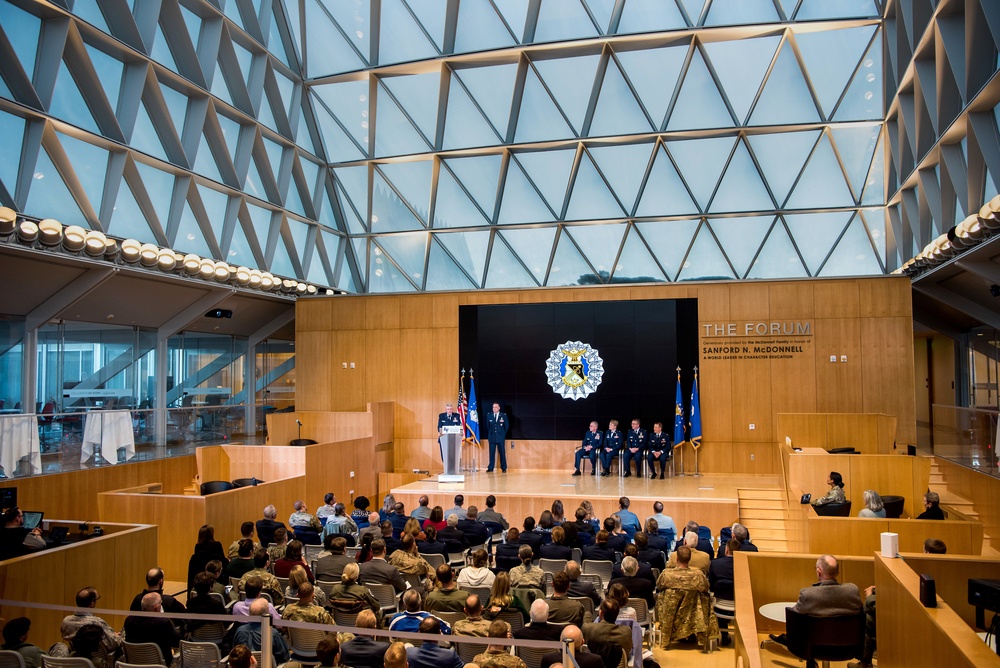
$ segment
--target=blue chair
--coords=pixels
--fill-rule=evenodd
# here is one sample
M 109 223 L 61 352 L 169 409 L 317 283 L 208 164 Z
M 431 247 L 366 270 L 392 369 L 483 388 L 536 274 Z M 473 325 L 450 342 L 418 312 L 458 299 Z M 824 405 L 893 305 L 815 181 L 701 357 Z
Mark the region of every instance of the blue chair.
M 491 535 L 503 534 L 503 529 L 502 525 L 496 522 L 483 522 L 484 526 L 490 531 Z
M 674 531 L 671 529 L 658 529 L 657 535 L 666 539 L 667 543 L 667 548 L 666 552 L 672 551 L 676 540 Z

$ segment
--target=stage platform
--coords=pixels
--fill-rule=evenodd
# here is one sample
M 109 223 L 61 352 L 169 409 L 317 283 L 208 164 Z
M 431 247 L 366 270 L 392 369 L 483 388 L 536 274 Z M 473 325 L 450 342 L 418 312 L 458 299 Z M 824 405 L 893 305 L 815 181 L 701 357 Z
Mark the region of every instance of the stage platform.
M 631 502 L 630 509 L 643 520 L 653 514 L 652 505 L 656 500 L 664 503 L 664 513 L 672 517 L 679 527 L 691 519 L 712 528 L 714 532 L 736 521 L 739 516 L 738 489 L 781 489 L 780 475 L 708 474 L 698 477 L 687 475 L 663 479 L 606 477 L 585 475 L 573 478 L 568 472 L 536 471 L 523 471 L 466 473 L 464 483 L 438 483 L 435 476 L 391 488 L 395 499 L 404 503 L 407 514 L 415 508 L 421 495 L 428 495 L 431 507 L 438 505 L 445 509 L 453 507 L 455 494 L 465 495 L 465 506 L 474 505 L 481 509 L 485 508 L 485 497 L 493 493 L 497 498 L 496 510 L 519 528 L 521 518 L 530 515 L 536 518 L 557 499 L 562 499 L 567 518 L 572 518 L 575 510 L 583 500 L 590 499 L 598 517 L 603 518 L 618 510 L 620 496 L 628 496 Z

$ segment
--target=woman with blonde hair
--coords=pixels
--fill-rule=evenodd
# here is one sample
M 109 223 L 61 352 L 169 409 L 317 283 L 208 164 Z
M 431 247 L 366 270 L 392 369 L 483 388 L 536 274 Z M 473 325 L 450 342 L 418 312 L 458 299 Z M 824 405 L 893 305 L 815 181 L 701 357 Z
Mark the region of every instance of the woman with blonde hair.
M 299 596 L 298 589 L 304 583 L 309 582 L 308 576 L 305 569 L 302 565 L 296 565 L 290 570 L 288 578 L 289 583 L 284 593 L 286 599 L 297 599 Z M 314 590 L 314 603 L 319 606 L 326 607 L 328 602 L 325 592 L 317 585 Z
M 426 539 L 426 535 L 421 528 L 420 521 L 414 517 L 410 517 L 405 524 L 402 533 L 409 534 L 414 537 L 415 540 L 422 541 Z
M 529 614 L 518 597 L 511 591 L 511 579 L 507 572 L 501 571 L 497 574 L 493 583 L 489 600 L 482 615 L 488 619 L 496 619 L 502 611 L 515 611 L 521 614 L 525 625 L 529 620 Z
M 329 602 L 332 607 L 348 610 L 365 606 L 372 610 L 378 620 L 381 621 L 381 608 L 380 604 L 365 586 L 357 583 L 360 573 L 359 565 L 355 563 L 349 563 L 344 567 L 340 583 L 334 585 L 331 589 L 329 597 Z

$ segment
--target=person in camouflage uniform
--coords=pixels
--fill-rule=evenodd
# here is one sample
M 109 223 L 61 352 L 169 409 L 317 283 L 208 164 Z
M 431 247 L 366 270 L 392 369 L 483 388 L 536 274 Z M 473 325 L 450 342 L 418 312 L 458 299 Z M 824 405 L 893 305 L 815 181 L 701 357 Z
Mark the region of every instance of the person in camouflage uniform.
M 452 627 L 452 631 L 454 635 L 458 635 L 480 637 L 488 637 L 489 628 L 491 624 L 490 620 L 482 618 L 483 608 L 482 602 L 477 594 L 470 594 L 467 598 L 465 603 L 464 612 L 467 618 L 454 623 Z M 508 631 L 510 630 L 508 622 L 502 622 L 508 626 Z
M 232 589 L 231 595 L 234 600 L 238 600 L 240 592 L 244 590 L 247 580 L 251 577 L 259 577 L 262 582 L 262 591 L 268 594 L 275 605 L 280 605 L 283 600 L 284 594 L 276 577 L 266 569 L 269 562 L 268 552 L 263 548 L 258 548 L 254 554 L 254 569 L 245 573 Z
M 656 587 L 658 593 L 656 607 L 661 629 L 661 647 L 666 650 L 672 641 L 683 639 L 695 635 L 704 646 L 709 640 L 721 638 L 717 618 L 712 608 L 708 579 L 701 570 L 690 568 L 691 548 L 683 544 L 677 551 L 676 568 L 664 570 L 660 575 Z
M 492 665 L 501 668 L 526 668 L 525 662 L 518 657 L 509 654 L 509 647 L 504 645 L 494 645 L 490 644 L 485 652 L 474 657 L 473 662 L 481 666 Z M 496 620 L 490 623 L 488 638 L 510 638 L 509 626 L 500 620 Z
M 253 540 L 255 527 L 253 522 L 247 522 L 241 523 L 241 539 L 248 539 Z M 236 558 L 238 555 L 239 540 L 235 540 L 229 547 L 227 551 L 227 558 L 231 560 Z M 258 542 L 253 541 L 253 551 L 262 546 Z
M 280 527 L 275 530 L 274 535 L 275 542 L 266 548 L 270 561 L 272 564 L 279 559 L 284 558 L 288 540 L 288 532 L 284 527 Z
M 434 570 L 426 560 L 419 556 L 413 536 L 405 533 L 402 537 L 403 548 L 395 551 L 390 555 L 388 562 L 395 567 L 402 574 L 416 575 L 427 578 L 432 581 L 436 578 Z
M 531 587 L 537 589 L 544 590 L 544 572 L 538 567 L 533 566 L 532 562 L 534 557 L 533 551 L 529 545 L 521 545 L 518 552 L 518 556 L 522 563 L 509 571 L 512 587 Z
M 304 622 L 333 625 L 334 621 L 329 612 L 324 608 L 313 603 L 314 593 L 314 586 L 307 582 L 299 586 L 299 601 L 287 606 L 282 614 L 282 619 L 290 621 Z

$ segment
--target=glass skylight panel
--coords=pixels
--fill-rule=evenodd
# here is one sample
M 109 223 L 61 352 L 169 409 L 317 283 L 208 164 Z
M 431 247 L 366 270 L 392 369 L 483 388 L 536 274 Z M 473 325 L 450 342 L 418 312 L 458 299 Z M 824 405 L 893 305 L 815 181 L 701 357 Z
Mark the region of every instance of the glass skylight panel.
M 25 207 L 27 211 L 35 212 L 39 217 L 56 217 L 65 225 L 79 225 L 85 228 L 91 228 L 88 222 L 72 194 L 63 181 L 58 171 L 46 151 L 42 148 L 39 152 Z
M 715 137 L 702 139 L 667 142 L 666 147 L 695 197 L 700 207 L 705 210 L 725 167 L 736 141 L 734 137 Z
M 224 227 L 227 220 L 227 213 L 229 198 L 226 194 L 200 184 L 195 184 L 210 225 L 221 247 L 223 241 L 224 231 Z
M 833 121 L 866 120 L 877 120 L 883 117 L 882 51 L 880 41 L 876 40 L 869 49 L 862 61 L 858 71 L 833 117 Z
M 405 0 L 409 8 L 416 17 L 418 21 L 434 42 L 439 51 L 444 51 L 444 34 L 448 0 Z
M 106 178 L 109 153 L 105 149 L 64 134 L 57 133 L 58 139 L 69 161 L 74 174 L 78 179 L 95 214 L 100 216 Z
M 606 223 L 594 225 L 580 225 L 563 227 L 563 234 L 569 233 L 590 263 L 605 278 L 612 273 L 618 253 L 622 244 L 623 237 L 628 227 L 626 223 Z
M 735 124 L 727 108 L 712 76 L 705 63 L 700 51 L 695 48 L 667 125 L 667 130 L 676 130 L 729 127 Z
M 594 37 L 599 34 L 589 16 L 579 0 L 541 0 L 541 6 L 538 14 L 534 37 L 535 43 Z
M 19 117 L 0 110 L 0 136 L 4 136 L 5 149 L 12 156 L 21 156 L 25 126 L 25 121 Z M 17 159 L 0 160 L 0 181 L 5 187 L 11 196 L 15 196 L 18 169 L 21 161 Z
M 354 45 L 367 61 L 369 57 L 371 40 L 371 13 L 370 0 L 338 0 L 334 2 L 323 2 L 322 6 L 331 13 L 336 21 L 352 41 Z
M 237 61 L 240 67 L 243 77 L 243 82 L 247 83 L 250 77 L 252 68 L 254 55 L 248 49 L 244 47 L 234 38 L 231 42 L 235 52 Z
M 211 249 L 209 244 L 206 240 L 204 232 L 198 223 L 191 209 L 189 202 L 185 198 L 176 235 L 171 247 L 182 253 L 194 253 L 203 258 L 213 258 L 217 259 Z
M 264 245 L 265 245 L 271 230 L 273 216 L 272 211 L 257 206 L 253 204 L 247 203 L 247 210 L 250 216 L 253 231 L 255 236 L 260 240 L 261 250 L 265 251 Z
M 844 164 L 852 190 L 856 195 L 860 195 L 871 165 L 873 154 L 881 133 L 881 124 L 853 124 L 830 128 L 841 160 Z
M 701 17 L 704 11 L 706 0 L 679 0 L 679 5 L 683 7 L 689 18 L 692 26 L 701 25 Z
M 429 72 L 431 73 L 381 78 L 380 83 L 389 90 L 402 109 L 404 109 L 428 142 L 433 146 L 436 137 L 438 102 L 438 93 L 441 77 L 440 71 Z M 380 105 L 386 98 L 380 88 L 378 101 Z
M 516 161 L 511 160 L 508 165 L 502 200 L 497 224 L 510 224 L 553 221 L 553 214 L 545 204 L 536 190 L 529 181 Z
M 611 60 L 607 66 L 593 118 L 588 134 L 593 137 L 600 136 L 647 133 L 653 130 L 650 124 L 615 62 Z
M 238 122 L 221 113 L 217 113 L 216 117 L 221 128 L 226 145 L 229 151 L 230 158 L 235 164 L 237 149 L 238 151 L 239 138 L 242 127 Z
M 844 230 L 852 215 L 850 211 L 840 212 L 793 214 L 785 214 L 784 218 L 811 275 L 816 276 L 834 244 Z
M 790 43 L 786 42 L 780 49 L 779 54 L 750 117 L 749 125 L 779 125 L 814 122 L 820 120 L 816 107 Z
M 883 273 L 879 263 L 870 239 L 860 216 L 856 216 L 849 226 L 819 273 L 820 276 L 852 276 L 876 274 Z
M 774 215 L 765 216 L 745 216 L 730 218 L 711 218 L 708 222 L 720 244 L 734 268 L 737 276 L 741 278 L 745 276 L 758 250 L 768 233 L 774 221 Z
M 631 227 L 620 256 L 616 264 L 611 282 L 645 282 L 650 281 L 663 282 L 665 277 L 635 227 Z
M 178 136 L 182 135 L 185 124 L 189 100 L 187 96 L 169 86 L 164 85 L 160 85 L 159 90 L 162 94 L 176 132 Z
M 877 255 L 881 265 L 881 272 L 884 273 L 886 265 L 886 238 L 883 231 L 887 229 L 888 220 L 884 209 L 877 209 L 873 210 L 860 210 L 859 214 L 865 222 Z M 958 209 L 956 217 L 956 221 L 961 222 L 965 213 Z
M 117 112 L 120 90 L 124 68 L 124 63 L 85 42 L 84 47 L 97 74 L 111 108 Z
M 758 92 L 781 38 L 775 34 L 758 38 L 704 43 L 703 47 L 707 53 L 739 123 L 743 123 Z
M 525 31 L 526 18 L 529 0 L 493 0 L 494 4 L 497 8 L 515 37 L 520 43 Z
M 153 40 L 152 48 L 149 54 L 152 59 L 158 63 L 175 72 L 180 72 L 175 60 L 169 44 L 162 30 L 161 26 L 157 24 Z
M 469 290 L 478 288 L 478 284 L 473 284 L 470 280 L 447 254 L 437 241 L 431 243 L 425 286 L 425 290 L 430 291 L 453 290 Z
M 334 285 L 327 276 L 323 261 L 323 256 L 327 255 L 335 260 L 339 255 L 338 251 L 339 245 L 334 239 L 333 235 L 325 235 L 323 246 L 317 241 L 307 272 L 306 270 L 305 281 L 319 285 Z M 322 252 L 323 247 L 332 248 L 332 251 Z M 330 238 L 330 242 L 325 240 Z
M 377 104 L 376 124 L 375 157 L 384 157 L 396 155 L 403 155 L 426 152 L 431 149 L 425 140 L 388 95 L 382 94 Z
M 373 244 L 370 256 L 368 291 L 374 293 L 410 292 L 415 290 L 413 284 L 409 282 L 396 266 L 392 263 L 382 249 Z
M 848 84 L 868 46 L 876 27 L 871 25 L 833 30 L 813 31 L 803 31 L 795 33 L 795 39 L 823 111 L 829 118 Z
M 144 103 L 138 105 L 138 112 L 129 145 L 134 148 L 167 162 L 168 159 Z
M 482 231 L 470 231 L 458 233 L 435 233 L 433 237 L 447 249 L 451 255 L 477 283 L 481 283 L 485 268 L 491 234 L 489 230 Z
M 747 276 L 751 279 L 771 279 L 804 277 L 808 276 L 784 226 L 779 221 L 773 226 L 769 235 L 761 248 L 757 258 Z
M 881 205 L 885 203 L 884 188 L 884 159 L 883 140 L 880 138 L 875 150 L 871 168 L 864 186 L 864 192 L 861 201 L 862 205 Z
M 417 213 L 424 222 L 428 220 L 433 163 L 430 159 L 420 161 L 402 162 L 379 164 L 376 167 L 387 179 Z
M 635 215 L 639 217 L 684 214 L 694 214 L 700 210 L 692 199 L 674 166 L 663 149 L 659 148 L 656 152 L 655 159 L 646 184 L 638 204 Z
M 346 223 L 347 233 L 354 235 L 358 235 L 368 233 L 367 229 L 342 188 L 338 185 L 336 188 L 336 192 L 342 215 Z
M 428 39 L 401 0 L 382 0 L 380 18 L 379 51 L 379 65 L 431 58 L 438 55 L 438 51 Z
M 325 10 L 313 0 L 309 0 L 306 5 L 306 64 L 307 72 L 310 77 L 318 77 L 333 74 L 364 69 L 366 64 L 351 45 L 345 39 Z M 326 5 L 336 5 L 341 3 L 335 2 Z
M 269 160 L 272 173 L 277 182 L 283 171 L 283 159 L 285 147 L 266 136 L 262 135 L 263 144 Z
M 284 239 L 282 235 L 278 235 L 272 259 L 269 266 L 269 271 L 282 276 L 299 277 Z
M 317 186 L 318 181 L 320 174 L 321 167 L 308 158 L 303 153 L 299 153 L 299 162 L 302 170 L 306 186 L 308 190 L 310 199 L 313 199 Z
M 111 34 L 111 31 L 96 0 L 77 0 L 73 4 L 73 13 L 77 16 L 106 33 Z
M 710 230 L 708 225 L 703 224 L 699 230 L 678 276 L 677 280 L 691 280 L 721 278 L 728 279 L 737 278 Z
M 489 222 L 483 215 L 447 169 L 441 168 L 439 175 L 433 225 L 434 228 L 447 228 L 481 226 L 489 225 Z
M 636 144 L 624 144 L 619 146 L 599 145 L 590 146 L 587 150 L 619 199 L 629 215 L 633 209 L 655 145 L 649 142 Z
M 288 54 L 289 60 L 295 60 L 301 63 L 301 52 L 302 36 L 300 30 L 300 25 L 299 2 L 294 0 L 292 1 L 283 0 L 279 3 L 275 3 L 276 6 L 280 5 L 281 10 L 284 12 L 286 26 L 290 33 L 294 54 Z M 273 50 L 277 48 L 273 43 L 270 47 Z M 307 9 L 306 15 L 308 20 L 309 13 Z M 347 4 L 345 3 L 330 3 L 333 4 Z M 276 13 L 275 20 L 278 21 Z
M 296 252 L 296 256 L 300 261 L 304 258 L 306 246 L 310 231 L 310 226 L 304 223 L 289 218 L 287 221 L 288 228 L 291 235 Z
M 239 8 L 239 0 L 224 0 L 223 5 L 224 15 L 231 20 L 241 29 L 245 29 L 243 20 Z
M 314 86 L 310 89 L 344 125 L 358 146 L 367 149 L 369 132 L 369 84 L 367 79 L 356 81 L 349 81 L 325 85 Z
M 506 137 L 515 81 L 518 67 L 516 63 L 456 70 L 456 74 L 482 109 L 501 138 Z
M 349 293 L 355 294 L 359 292 L 358 285 L 354 280 L 354 276 L 346 259 L 341 262 L 341 267 L 339 276 L 336 282 L 336 287 Z M 364 268 L 362 264 L 361 271 L 364 276 Z
M 286 192 L 283 198 L 284 204 L 284 208 L 289 211 L 297 214 L 303 217 L 307 216 L 298 183 L 293 174 L 289 181 Z
M 636 227 L 647 243 L 653 255 L 666 273 L 668 280 L 675 280 L 681 267 L 681 263 L 691 244 L 699 224 L 699 219 L 692 220 L 660 221 L 636 223 Z
M 334 177 L 349 198 L 354 207 L 361 216 L 365 216 L 368 209 L 368 176 L 369 170 L 367 166 L 358 166 L 338 168 L 333 168 Z
M 423 231 L 410 233 L 385 235 L 377 238 L 377 242 L 396 262 L 399 266 L 408 276 L 415 285 L 420 286 L 423 282 L 423 274 L 428 238 L 428 233 Z
M 175 180 L 173 174 L 161 170 L 136 160 L 135 164 L 148 198 L 153 206 L 153 210 L 159 218 L 161 223 L 165 228 L 171 209 L 172 199 Z
M 425 225 L 395 190 L 390 187 L 381 174 L 376 171 L 373 177 L 372 202 L 372 211 L 370 219 L 370 226 L 373 233 L 411 231 L 424 229 Z
M 493 155 L 476 156 L 461 158 L 449 158 L 444 160 L 445 165 L 449 168 L 458 180 L 472 196 L 482 210 L 491 218 L 495 207 L 500 171 L 502 164 L 502 156 L 495 154 Z
M 808 162 L 786 205 L 787 209 L 797 209 L 852 206 L 854 201 L 828 138 L 823 135 Z
M 284 64 L 288 67 L 292 68 L 299 58 L 295 57 L 290 59 L 285 47 L 285 42 L 281 34 L 280 30 L 278 8 L 274 7 L 275 12 L 270 21 L 268 27 L 269 33 L 267 37 L 267 45 L 268 51 Z
M 457 79 L 453 79 L 448 95 L 448 103 L 445 118 L 445 126 L 442 146 L 444 150 L 495 145 L 501 142 L 493 128 L 475 105 L 472 100 Z
M 135 198 L 127 180 L 123 179 L 118 188 L 117 199 L 113 208 L 110 222 L 104 226 L 107 233 L 123 238 L 133 238 L 143 243 L 159 243 L 159 239 L 155 236 L 146 221 L 146 217 L 140 208 Z
M 577 151 L 575 147 L 568 149 L 518 152 L 514 157 L 541 193 L 553 211 L 558 215 L 562 210 L 566 196 L 570 178 Z
M 527 271 L 514 256 L 504 242 L 497 235 L 491 248 L 489 266 L 484 287 L 488 289 L 507 288 L 518 288 L 537 287 L 539 283 L 535 282 Z
M 593 269 L 586 261 L 563 228 L 563 233 L 559 235 L 555 252 L 546 283 L 547 286 L 560 286 L 594 284 L 603 282 Z
M 683 67 L 685 59 L 690 48 L 690 43 L 683 43 L 676 46 L 636 51 L 616 51 L 615 56 L 622 66 L 629 81 L 638 93 L 640 100 L 653 121 L 655 129 L 660 130 L 669 104 Z
M 739 141 L 710 206 L 712 212 L 773 210 L 775 206 L 766 189 L 748 151 L 744 142 Z
M 575 133 L 569 126 L 538 78 L 533 69 L 529 68 L 527 74 L 518 115 L 515 143 L 542 141 L 572 137 Z
M 783 205 L 795 181 L 798 177 L 819 136 L 819 131 L 810 130 L 806 131 L 755 135 L 748 136 L 751 148 L 779 207 Z
M 220 65 L 216 61 L 214 74 L 211 81 L 210 89 L 211 93 L 231 106 L 235 106 L 232 99 L 228 86 L 228 82 L 226 80 Z
M 610 22 L 615 5 L 615 0 L 584 0 L 596 22 L 600 32 L 605 35 L 608 31 Z
M 774 6 L 773 0 L 712 0 L 704 25 L 708 26 L 723 25 L 737 25 L 775 22 L 780 19 Z
M 454 50 L 457 54 L 469 51 L 484 51 L 492 49 L 513 46 L 516 42 L 500 17 L 493 8 L 489 0 L 464 0 L 459 6 Z
M 61 62 L 48 112 L 54 116 L 96 134 L 100 134 L 99 128 L 84 98 L 80 92 L 74 79 L 65 64 Z
M 263 179 L 261 175 L 255 158 L 250 158 L 248 172 L 245 180 L 244 191 L 251 195 L 260 199 L 268 199 L 267 193 L 263 185 Z
M 599 54 L 532 61 L 535 67 L 554 98 L 578 134 L 582 131 L 583 122 L 594 86 L 595 77 L 600 58 Z
M 880 13 L 874 0 L 803 0 L 795 17 L 798 20 L 810 20 L 825 19 L 879 17 Z
M 539 283 L 543 283 L 547 272 L 552 253 L 554 239 L 558 228 L 554 226 L 505 230 L 497 234 L 503 237 Z
M 601 176 L 588 155 L 584 154 L 580 160 L 577 173 L 570 197 L 565 220 L 591 220 L 623 217 L 624 213 L 605 181 Z
M 671 0 L 628 0 L 625 4 L 617 30 L 618 34 L 638 33 L 679 29 L 687 28 L 687 24 L 676 4 Z

